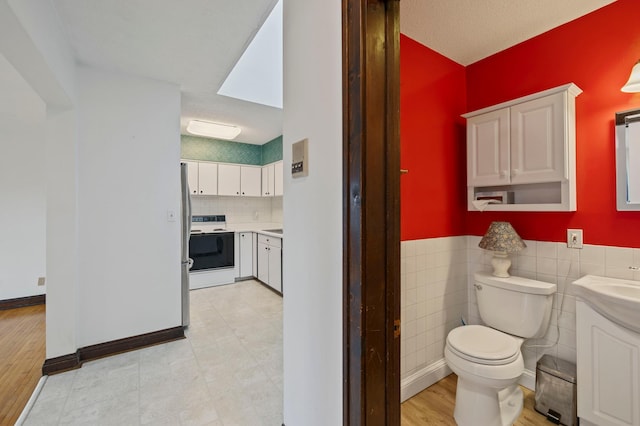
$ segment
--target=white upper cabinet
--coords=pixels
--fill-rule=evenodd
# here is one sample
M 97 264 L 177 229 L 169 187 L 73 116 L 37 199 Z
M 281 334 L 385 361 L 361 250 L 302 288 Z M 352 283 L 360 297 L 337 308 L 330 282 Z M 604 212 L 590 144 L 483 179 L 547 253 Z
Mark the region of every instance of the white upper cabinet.
M 234 164 L 218 164 L 218 195 L 235 196 L 261 196 L 261 167 L 251 166 L 242 166 Z
M 262 196 L 283 196 L 283 164 L 282 160 L 274 163 L 266 165 L 262 167 Z
M 218 164 L 218 195 L 225 196 L 240 196 L 240 166 L 232 164 Z
M 556 211 L 576 211 L 575 182 L 575 97 L 582 92 L 575 84 L 568 84 L 463 115 L 467 120 L 467 177 L 469 210 L 476 210 L 475 199 L 499 192 L 509 192 L 509 204 L 489 204 L 487 210 Z
M 274 196 L 274 186 L 275 182 L 274 169 L 274 165 L 270 164 L 262 167 L 262 196 L 268 197 L 270 196 Z
M 283 196 L 283 161 L 279 161 L 274 164 L 274 196 Z
M 218 177 L 218 165 L 214 163 L 196 162 L 190 161 L 184 161 L 187 165 L 188 175 L 188 183 L 191 195 L 217 195 Z

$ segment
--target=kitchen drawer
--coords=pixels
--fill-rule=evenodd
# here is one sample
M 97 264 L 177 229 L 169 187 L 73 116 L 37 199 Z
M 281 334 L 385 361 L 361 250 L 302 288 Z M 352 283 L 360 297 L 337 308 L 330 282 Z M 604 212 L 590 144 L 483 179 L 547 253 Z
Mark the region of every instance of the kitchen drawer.
M 282 244 L 282 239 L 280 238 L 269 236 L 262 234 L 258 234 L 258 243 L 266 244 L 272 246 L 281 248 Z

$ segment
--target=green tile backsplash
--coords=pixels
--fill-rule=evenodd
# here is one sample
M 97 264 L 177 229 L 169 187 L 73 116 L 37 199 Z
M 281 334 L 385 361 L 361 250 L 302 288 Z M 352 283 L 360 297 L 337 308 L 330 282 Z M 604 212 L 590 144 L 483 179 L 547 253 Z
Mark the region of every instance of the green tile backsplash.
M 181 158 L 186 159 L 240 164 L 261 165 L 268 164 L 282 159 L 282 135 L 263 145 L 257 145 L 228 141 L 185 135 L 181 135 Z

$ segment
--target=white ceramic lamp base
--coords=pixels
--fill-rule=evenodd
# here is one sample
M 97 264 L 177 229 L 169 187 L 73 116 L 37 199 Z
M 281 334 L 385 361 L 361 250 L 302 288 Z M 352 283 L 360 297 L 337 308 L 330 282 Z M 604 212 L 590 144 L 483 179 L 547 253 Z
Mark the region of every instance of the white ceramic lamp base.
M 508 270 L 511 265 L 511 261 L 506 252 L 495 251 L 492 259 L 491 263 L 494 269 L 492 274 L 497 277 L 501 277 L 505 278 L 510 276 Z

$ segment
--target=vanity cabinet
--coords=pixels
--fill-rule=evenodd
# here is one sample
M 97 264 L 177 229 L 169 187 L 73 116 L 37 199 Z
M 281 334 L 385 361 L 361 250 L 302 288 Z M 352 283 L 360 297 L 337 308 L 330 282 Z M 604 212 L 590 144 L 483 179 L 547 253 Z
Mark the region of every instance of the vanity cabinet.
M 581 425 L 590 426 L 594 425 L 603 426 L 640 425 L 640 334 L 624 328 L 602 316 L 583 301 L 576 301 L 577 344 L 577 407 Z
M 277 291 L 282 293 L 282 239 L 261 234 L 258 234 L 257 265 L 258 270 L 257 278 Z
M 575 84 L 568 84 L 559 87 L 462 115 L 467 119 L 467 178 L 469 210 L 477 210 L 473 202 L 484 195 L 499 192 L 513 192 L 510 204 L 490 204 L 486 210 L 555 211 L 576 211 L 575 172 L 575 97 L 582 92 Z
M 185 161 L 187 165 L 189 190 L 192 195 L 217 195 L 218 183 L 218 164 L 214 163 L 201 162 Z
M 261 196 L 261 168 L 254 166 L 243 166 L 232 164 L 218 164 L 218 195 L 227 196 Z

